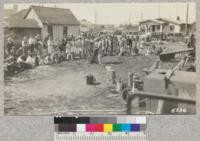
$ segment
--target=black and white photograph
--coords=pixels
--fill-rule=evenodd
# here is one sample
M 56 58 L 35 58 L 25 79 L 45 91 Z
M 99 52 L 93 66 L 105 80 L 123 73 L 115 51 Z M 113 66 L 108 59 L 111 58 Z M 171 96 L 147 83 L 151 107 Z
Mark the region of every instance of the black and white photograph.
M 131 115 L 153 115 L 157 114 L 172 115 L 177 115 L 196 114 L 196 4 L 193 2 L 162 2 L 140 3 L 131 2 L 133 3 L 14 3 L 4 4 L 3 14 L 4 38 L 4 114 L 9 116 L 24 115 Z

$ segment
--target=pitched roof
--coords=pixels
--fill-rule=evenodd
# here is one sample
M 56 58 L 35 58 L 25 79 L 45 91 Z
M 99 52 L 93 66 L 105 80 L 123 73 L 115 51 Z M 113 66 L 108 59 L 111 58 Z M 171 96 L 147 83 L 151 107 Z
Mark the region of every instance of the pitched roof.
M 31 9 L 33 9 L 36 13 L 43 24 L 60 24 L 64 25 L 62 24 L 69 25 L 80 25 L 79 21 L 77 19 L 73 14 L 70 9 L 56 8 L 49 7 L 35 6 L 31 6 L 25 17 L 27 16 Z
M 83 26 L 86 26 L 94 24 L 93 23 L 85 19 L 81 19 L 83 20 L 80 20 L 80 24 Z
M 25 19 L 11 18 L 6 18 L 8 19 L 4 19 L 4 27 L 11 28 L 33 28 L 38 29 L 40 28 L 37 22 L 33 19 Z
M 155 19 L 157 20 L 169 23 L 171 23 L 179 25 L 183 23 L 183 22 L 177 20 L 175 21 L 176 20 L 171 20 L 164 18 L 157 18 L 159 19 Z
M 152 22 L 159 25 L 162 24 L 166 23 L 165 22 L 155 19 L 150 19 L 146 20 L 140 21 L 140 23 L 151 22 Z
M 22 10 L 21 10 L 13 15 L 13 17 L 17 18 L 24 19 L 24 18 L 27 13 L 29 9 L 24 9 Z

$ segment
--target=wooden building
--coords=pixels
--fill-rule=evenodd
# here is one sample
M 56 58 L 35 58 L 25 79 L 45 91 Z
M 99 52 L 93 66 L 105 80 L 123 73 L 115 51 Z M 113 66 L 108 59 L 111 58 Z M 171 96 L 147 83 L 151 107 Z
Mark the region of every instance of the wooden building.
M 33 26 L 33 22 L 35 24 L 37 24 L 37 29 L 41 30 L 38 32 L 41 36 L 43 40 L 48 34 L 52 36 L 54 38 L 52 39 L 57 39 L 62 40 L 64 35 L 69 35 L 78 36 L 80 32 L 80 24 L 76 17 L 73 14 L 70 9 L 56 8 L 51 7 L 35 6 L 30 6 L 29 9 L 25 9 L 20 11 L 11 17 L 10 17 L 8 21 L 10 21 L 9 24 L 14 26 L 7 26 L 7 28 L 18 28 L 18 27 L 12 24 L 12 22 L 17 23 L 21 20 L 22 24 L 20 28 L 22 29 L 24 24 L 22 23 L 26 23 L 26 25 L 23 30 L 27 30 L 26 26 L 30 27 Z M 34 34 L 31 36 L 35 36 L 35 32 L 31 33 Z

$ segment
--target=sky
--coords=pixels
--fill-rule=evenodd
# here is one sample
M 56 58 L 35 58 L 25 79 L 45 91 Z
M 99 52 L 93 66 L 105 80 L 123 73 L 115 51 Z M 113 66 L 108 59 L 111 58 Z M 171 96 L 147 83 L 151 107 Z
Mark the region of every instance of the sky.
M 31 5 L 41 5 L 49 7 L 65 8 L 70 9 L 73 13 L 79 20 L 84 19 L 85 19 L 93 23 L 95 23 L 95 12 L 96 10 L 97 19 L 96 17 L 97 24 L 112 24 L 116 25 L 123 24 L 138 24 L 139 21 L 147 19 L 152 19 L 160 17 L 167 18 L 172 20 L 176 20 L 176 17 L 179 16 L 181 20 L 182 21 L 186 21 L 186 15 L 187 3 L 181 2 L 183 3 L 165 3 L 161 2 L 163 3 L 67 3 L 57 4 L 59 3 L 53 4 L 49 4 L 45 3 L 45 4 L 40 3 L 40 4 L 36 3 L 30 4 L 18 4 L 18 9 L 21 10 L 27 8 Z M 194 22 L 196 19 L 196 6 L 194 2 L 188 3 L 189 5 L 189 22 Z M 4 8 L 9 9 L 13 7 L 13 4 L 6 4 L 5 3 Z

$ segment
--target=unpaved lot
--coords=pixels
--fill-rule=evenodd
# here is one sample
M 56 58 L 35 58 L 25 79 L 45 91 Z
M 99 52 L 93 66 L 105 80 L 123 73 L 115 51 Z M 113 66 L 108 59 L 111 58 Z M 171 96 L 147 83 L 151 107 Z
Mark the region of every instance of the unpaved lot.
M 74 114 L 78 113 L 89 114 L 126 114 L 124 110 L 126 106 L 122 100 L 120 94 L 111 92 L 111 87 L 113 87 L 109 79 L 109 74 L 105 67 L 108 66 L 112 66 L 116 71 L 117 78 L 121 78 L 125 81 L 127 81 L 128 72 L 135 72 L 140 73 L 142 77 L 143 75 L 142 69 L 150 67 L 153 63 L 156 57 L 149 56 L 123 57 L 114 56 L 110 57 L 104 57 L 103 62 L 104 60 L 104 65 L 92 64 L 88 64 L 86 60 L 82 60 L 66 61 L 59 64 L 40 66 L 36 68 L 22 72 L 14 76 L 5 79 L 5 85 L 4 89 L 5 95 L 5 115 L 39 115 L 64 113 L 65 114 Z M 93 74 L 97 80 L 98 85 L 86 85 L 86 74 Z M 81 112 L 78 110 L 84 110 Z

